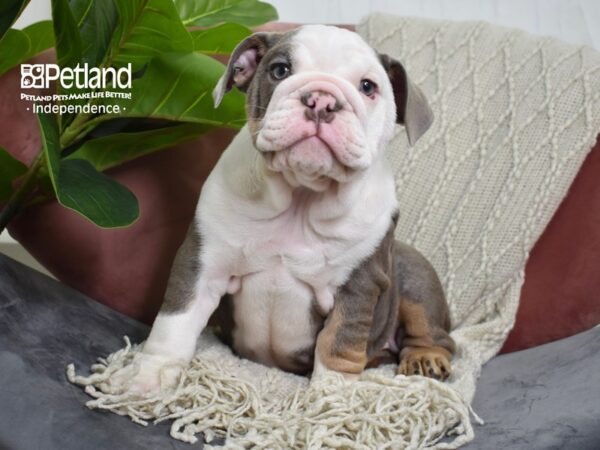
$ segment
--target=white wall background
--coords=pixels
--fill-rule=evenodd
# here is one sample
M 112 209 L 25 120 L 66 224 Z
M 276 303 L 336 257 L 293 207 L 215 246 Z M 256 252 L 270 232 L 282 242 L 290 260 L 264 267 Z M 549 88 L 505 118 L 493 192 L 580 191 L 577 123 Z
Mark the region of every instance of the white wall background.
M 51 4 L 50 0 L 31 0 L 29 4 L 15 23 L 14 27 L 20 29 L 25 27 L 31 24 L 42 20 L 46 20 L 51 18 Z
M 569 42 L 587 45 L 600 49 L 600 0 L 300 0 L 265 0 L 277 7 L 281 21 L 307 23 L 356 23 L 369 12 L 378 11 L 392 14 L 455 20 L 483 20 L 505 26 L 520 28 L 535 34 L 551 35 Z
M 338 23 L 354 24 L 367 14 L 374 11 L 385 12 L 392 14 L 455 20 L 484 20 L 506 26 L 520 28 L 536 34 L 553 35 L 569 42 L 590 45 L 600 50 L 600 0 L 267 0 L 278 9 L 281 21 L 305 23 Z M 50 18 L 50 0 L 32 0 L 16 24 L 19 29 L 37 21 Z

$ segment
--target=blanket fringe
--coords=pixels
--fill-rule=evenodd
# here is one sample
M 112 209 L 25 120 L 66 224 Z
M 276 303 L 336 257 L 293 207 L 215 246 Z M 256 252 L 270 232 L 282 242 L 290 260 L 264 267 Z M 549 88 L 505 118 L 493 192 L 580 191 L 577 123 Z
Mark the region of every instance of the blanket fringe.
M 202 432 L 207 443 L 218 441 L 222 445 L 224 439 L 226 448 L 237 449 L 249 448 L 290 449 L 320 448 L 379 449 L 454 449 L 472 440 L 474 436 L 469 415 L 482 422 L 455 390 L 445 384 L 423 377 L 387 376 L 375 371 L 366 372 L 358 381 L 348 382 L 336 374 L 330 374 L 299 387 L 289 395 L 278 396 L 236 376 L 227 365 L 211 354 L 198 353 L 188 368 L 184 370 L 176 387 L 153 396 L 142 397 L 129 394 L 114 395 L 103 391 L 104 384 L 114 372 L 132 363 L 140 348 L 125 337 L 126 346 L 90 367 L 92 372 L 88 377 L 76 375 L 73 363 L 67 367 L 67 377 L 71 383 L 85 386 L 85 392 L 94 398 L 86 403 L 89 408 L 107 410 L 120 415 L 129 416 L 132 421 L 142 425 L 172 420 L 171 437 L 194 444 Z

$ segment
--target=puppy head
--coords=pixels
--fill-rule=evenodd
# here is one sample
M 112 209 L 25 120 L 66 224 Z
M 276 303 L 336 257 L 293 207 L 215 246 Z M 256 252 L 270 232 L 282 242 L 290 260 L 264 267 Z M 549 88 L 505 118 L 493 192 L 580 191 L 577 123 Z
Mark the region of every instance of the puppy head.
M 337 27 L 309 25 L 286 33 L 256 33 L 244 40 L 234 51 L 225 73 L 212 93 L 217 107 L 225 93 L 234 86 L 247 93 L 246 105 L 249 129 L 256 147 L 264 156 L 270 169 L 281 173 L 292 186 L 305 186 L 315 190 L 324 190 L 332 181 L 347 182 L 358 173 L 368 169 L 392 136 L 394 123 L 405 125 L 411 146 L 432 124 L 433 115 L 424 95 L 410 80 L 401 64 L 386 55 L 379 55 L 357 34 Z

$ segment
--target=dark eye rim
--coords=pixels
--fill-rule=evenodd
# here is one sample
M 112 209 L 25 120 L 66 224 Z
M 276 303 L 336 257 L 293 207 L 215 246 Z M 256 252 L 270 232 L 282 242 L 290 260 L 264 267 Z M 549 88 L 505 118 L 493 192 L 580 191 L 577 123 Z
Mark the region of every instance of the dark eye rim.
M 269 67 L 269 73 L 270 75 L 275 81 L 279 81 L 284 79 L 288 77 L 291 73 L 291 65 L 285 62 L 273 62 Z M 284 75 L 282 76 L 276 76 L 274 71 L 278 68 L 281 68 L 279 67 L 284 67 L 286 71 Z
M 367 78 L 364 78 L 360 80 L 359 87 L 360 92 L 369 97 L 372 98 L 374 97 L 378 90 L 378 84 L 373 81 Z M 372 88 L 369 92 L 365 92 L 363 88 L 363 84 L 364 82 L 371 83 L 369 84 L 373 87 Z

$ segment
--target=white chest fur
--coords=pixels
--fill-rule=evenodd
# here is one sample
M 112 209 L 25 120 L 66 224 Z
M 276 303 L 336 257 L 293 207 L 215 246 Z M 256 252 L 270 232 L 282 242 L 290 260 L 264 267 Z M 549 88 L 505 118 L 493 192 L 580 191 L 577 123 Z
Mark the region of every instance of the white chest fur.
M 396 203 L 393 178 L 382 161 L 374 164 L 358 178 L 346 186 L 334 186 L 322 193 L 290 187 L 280 175 L 267 170 L 261 156 L 253 149 L 247 130 L 243 129 L 223 155 L 203 189 L 197 214 L 203 236 L 203 266 L 209 265 L 218 271 L 242 282 L 232 283 L 233 289 L 237 340 L 243 344 L 255 359 L 274 365 L 272 344 L 276 340 L 284 353 L 305 346 L 315 336 L 309 336 L 310 309 L 315 299 L 326 313 L 332 307 L 335 290 L 345 282 L 354 268 L 377 247 L 388 228 Z M 295 322 L 295 332 L 280 330 L 288 328 L 291 317 Z
M 280 175 L 267 170 L 260 154 L 253 149 L 248 130 L 243 128 L 225 152 L 207 181 L 200 198 L 197 215 L 203 237 L 203 251 L 208 265 L 226 267 L 231 274 L 238 277 L 276 267 L 283 266 L 295 277 L 317 289 L 328 287 L 335 288 L 344 282 L 352 269 L 375 249 L 388 229 L 391 216 L 397 207 L 393 179 L 383 160 L 375 162 L 362 176 L 345 186 L 335 185 L 324 192 L 314 192 L 301 188 L 291 188 Z

